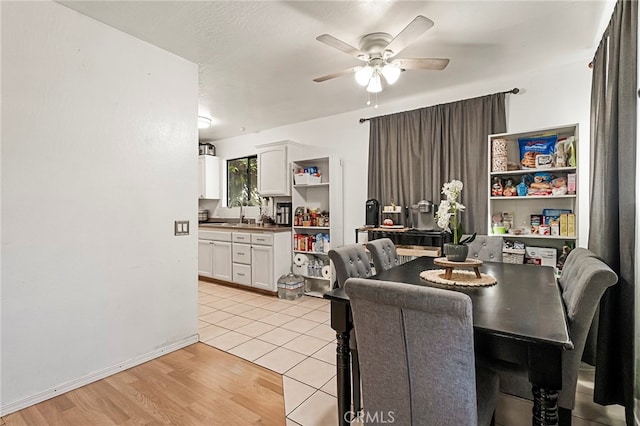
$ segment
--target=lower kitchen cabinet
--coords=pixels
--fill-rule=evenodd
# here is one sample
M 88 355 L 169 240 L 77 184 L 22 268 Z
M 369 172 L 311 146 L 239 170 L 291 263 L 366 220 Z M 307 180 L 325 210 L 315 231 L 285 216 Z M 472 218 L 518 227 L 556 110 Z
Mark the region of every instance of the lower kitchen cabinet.
M 277 291 L 277 280 L 274 284 L 274 278 L 273 269 L 274 265 L 273 246 L 267 246 L 253 245 L 251 249 L 252 264 L 251 277 L 251 285 L 256 288 L 271 291 Z
M 231 242 L 223 241 L 212 241 L 213 253 L 212 251 L 213 261 L 213 278 L 230 281 L 232 280 L 232 246 Z
M 232 280 L 232 253 L 231 232 L 217 231 L 199 231 L 198 250 L 198 275 L 206 277 L 230 281 Z
M 260 232 L 204 231 L 200 230 L 199 235 L 199 252 L 198 275 L 231 282 L 271 292 L 277 292 L 277 282 L 280 276 L 290 272 L 291 264 L 291 232 L 274 232 L 264 231 Z
M 203 276 L 209 277 L 213 278 L 213 248 L 212 241 L 208 240 L 200 239 L 198 241 L 198 275 Z

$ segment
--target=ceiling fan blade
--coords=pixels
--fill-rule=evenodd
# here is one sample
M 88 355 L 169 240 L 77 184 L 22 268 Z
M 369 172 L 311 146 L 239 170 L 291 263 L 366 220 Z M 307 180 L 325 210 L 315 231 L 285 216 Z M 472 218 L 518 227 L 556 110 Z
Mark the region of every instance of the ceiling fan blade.
M 365 61 L 369 59 L 368 55 L 356 48 L 328 34 L 322 34 L 315 39 L 327 45 L 343 52 L 358 59 Z
M 384 50 L 390 50 L 392 53 L 387 57 L 393 57 L 403 50 L 410 44 L 413 42 L 434 25 L 433 21 L 421 15 L 419 15 L 405 27 L 388 45 Z
M 314 82 L 323 82 L 328 80 L 346 75 L 355 73 L 360 67 L 353 67 L 345 70 L 330 74 L 320 77 L 313 79 Z
M 412 59 L 396 59 L 391 62 L 395 65 L 397 65 L 402 69 L 411 69 L 434 70 L 442 70 L 446 68 L 450 60 L 445 58 L 416 58 Z

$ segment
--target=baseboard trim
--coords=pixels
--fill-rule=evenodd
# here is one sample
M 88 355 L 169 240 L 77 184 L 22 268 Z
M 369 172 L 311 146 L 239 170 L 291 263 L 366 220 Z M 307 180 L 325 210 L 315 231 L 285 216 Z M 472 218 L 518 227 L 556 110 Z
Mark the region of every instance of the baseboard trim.
M 123 362 L 93 373 L 89 374 L 46 390 L 16 401 L 0 406 L 0 416 L 5 416 L 12 413 L 67 392 L 81 387 L 143 363 L 192 344 L 198 342 L 198 334 L 189 337 Z

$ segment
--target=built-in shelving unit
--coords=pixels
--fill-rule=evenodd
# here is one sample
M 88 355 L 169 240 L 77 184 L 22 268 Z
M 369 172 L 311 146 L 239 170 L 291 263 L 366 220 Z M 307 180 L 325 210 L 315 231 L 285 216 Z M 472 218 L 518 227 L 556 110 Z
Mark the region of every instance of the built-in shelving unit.
M 335 271 L 328 257 L 328 252 L 331 247 L 337 247 L 343 244 L 342 162 L 339 158 L 331 157 L 312 158 L 292 162 L 294 178 L 296 173 L 315 168 L 320 176 L 320 181 L 306 184 L 296 183 L 292 184 L 293 234 L 292 240 L 294 263 L 293 271 L 305 278 L 305 294 L 313 296 L 321 297 L 332 288 L 332 284 L 335 280 Z M 323 225 L 297 224 L 296 214 L 302 211 L 310 216 L 304 222 L 321 221 Z M 329 266 L 330 273 L 326 276 L 316 276 L 308 272 L 313 270 L 317 275 L 323 266 Z M 304 255 L 308 261 L 301 265 L 296 265 L 296 255 Z M 315 213 L 315 219 L 310 218 Z
M 493 225 L 494 219 L 497 215 L 506 213 L 513 218 L 512 229 L 501 235 L 507 239 L 524 241 L 526 245 L 546 246 L 558 249 L 569 242 L 577 245 L 578 215 L 578 200 L 577 191 L 580 184 L 577 179 L 578 164 L 565 161 L 562 167 L 554 167 L 556 163 L 555 157 L 556 153 L 550 154 L 554 160 L 550 167 L 526 168 L 522 165 L 519 143 L 519 139 L 557 135 L 558 140 L 573 137 L 573 147 L 574 155 L 578 145 L 578 124 L 567 125 L 516 133 L 507 133 L 490 135 L 488 139 L 488 168 L 489 172 L 487 193 L 488 197 L 488 226 L 489 234 L 493 234 Z M 576 184 L 564 194 L 544 195 L 526 195 L 496 196 L 492 194 L 492 186 L 497 182 L 505 183 L 510 179 L 514 185 L 518 185 L 526 175 L 535 176 L 540 173 L 550 174 L 554 178 L 564 178 L 568 182 L 570 176 Z M 573 233 L 566 233 L 560 236 L 560 230 L 554 227 L 553 231 L 555 235 L 545 235 L 541 235 L 531 223 L 532 215 L 542 215 L 544 209 L 567 210 L 571 211 L 574 220 Z M 496 170 L 498 162 L 494 161 L 494 146 L 496 142 L 506 147 L 507 163 L 512 170 Z M 518 169 L 513 170 L 515 164 Z

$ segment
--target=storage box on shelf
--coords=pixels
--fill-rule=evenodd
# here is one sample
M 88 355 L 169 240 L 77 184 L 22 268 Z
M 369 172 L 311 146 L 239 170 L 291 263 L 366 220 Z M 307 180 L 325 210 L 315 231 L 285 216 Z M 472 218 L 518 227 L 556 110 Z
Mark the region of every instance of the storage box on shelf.
M 342 160 L 332 157 L 300 160 L 292 162 L 294 180 L 292 197 L 293 211 L 293 235 L 292 239 L 294 272 L 305 277 L 305 290 L 308 295 L 321 296 L 331 289 L 335 276 L 327 254 L 332 246 L 336 247 L 343 245 L 342 188 Z

